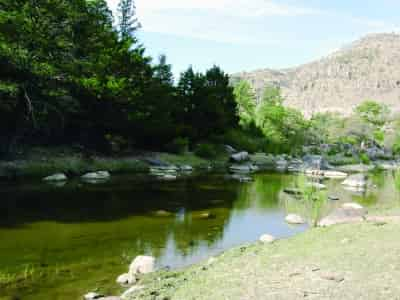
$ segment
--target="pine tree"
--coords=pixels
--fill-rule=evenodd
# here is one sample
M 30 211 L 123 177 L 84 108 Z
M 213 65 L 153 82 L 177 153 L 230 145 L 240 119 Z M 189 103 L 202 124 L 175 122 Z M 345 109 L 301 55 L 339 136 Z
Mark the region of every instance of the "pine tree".
M 133 0 L 119 0 L 118 10 L 119 32 L 122 39 L 126 39 L 132 37 L 134 32 L 139 29 L 141 25 L 136 17 L 136 7 Z

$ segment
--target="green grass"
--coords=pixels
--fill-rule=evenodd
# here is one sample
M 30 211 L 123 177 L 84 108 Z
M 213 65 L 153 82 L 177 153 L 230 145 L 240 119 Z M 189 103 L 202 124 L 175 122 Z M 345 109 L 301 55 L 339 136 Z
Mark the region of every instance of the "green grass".
M 145 289 L 129 299 L 151 299 L 232 299 L 298 299 L 310 294 L 327 299 L 395 299 L 400 292 L 400 286 L 396 283 L 400 273 L 398 266 L 398 254 L 400 250 L 398 235 L 400 224 L 390 223 L 383 226 L 371 223 L 360 223 L 313 229 L 290 239 L 281 240 L 269 245 L 259 243 L 239 247 L 226 252 L 216 258 L 213 263 L 204 262 L 186 269 L 173 272 L 163 272 L 149 275 L 142 279 Z

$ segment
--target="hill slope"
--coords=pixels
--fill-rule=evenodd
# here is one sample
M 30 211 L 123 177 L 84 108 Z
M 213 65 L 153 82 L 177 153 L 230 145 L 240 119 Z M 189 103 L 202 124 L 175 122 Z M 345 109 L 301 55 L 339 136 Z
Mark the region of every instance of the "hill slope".
M 349 115 L 358 104 L 367 99 L 371 99 L 389 105 L 393 111 L 400 111 L 400 34 L 373 34 L 353 43 L 330 55 L 317 61 L 294 68 L 278 70 L 265 69 L 252 72 L 245 72 L 232 75 L 232 80 L 244 79 L 250 81 L 256 92 L 259 99 L 266 85 L 280 86 L 286 101 L 286 105 L 299 109 L 307 116 L 320 112 L 338 112 L 343 115 Z

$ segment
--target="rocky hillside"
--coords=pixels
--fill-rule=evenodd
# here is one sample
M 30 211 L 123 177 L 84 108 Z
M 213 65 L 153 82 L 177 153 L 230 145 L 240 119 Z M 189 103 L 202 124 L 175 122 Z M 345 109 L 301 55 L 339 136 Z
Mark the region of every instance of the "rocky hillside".
M 266 85 L 273 85 L 281 87 L 287 105 L 302 110 L 308 117 L 318 112 L 337 112 L 343 115 L 349 115 L 358 104 L 367 99 L 371 99 L 389 105 L 393 111 L 400 112 L 400 34 L 373 34 L 353 43 L 330 55 L 317 61 L 294 68 L 278 70 L 265 69 L 252 72 L 243 72 L 232 76 L 234 81 L 241 79 L 247 80 L 253 85 L 259 100 Z

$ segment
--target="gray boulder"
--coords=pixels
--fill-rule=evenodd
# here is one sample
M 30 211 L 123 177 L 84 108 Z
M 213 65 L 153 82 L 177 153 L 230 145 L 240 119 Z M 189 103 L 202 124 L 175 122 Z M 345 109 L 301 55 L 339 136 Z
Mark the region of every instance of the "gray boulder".
M 240 163 L 241 162 L 248 161 L 250 159 L 249 154 L 248 152 L 238 152 L 240 153 L 232 154 L 231 157 L 231 161 Z

